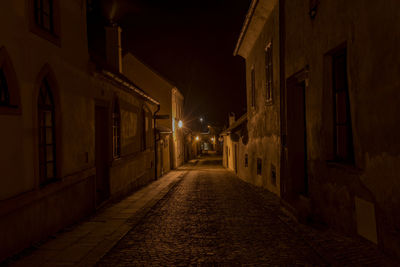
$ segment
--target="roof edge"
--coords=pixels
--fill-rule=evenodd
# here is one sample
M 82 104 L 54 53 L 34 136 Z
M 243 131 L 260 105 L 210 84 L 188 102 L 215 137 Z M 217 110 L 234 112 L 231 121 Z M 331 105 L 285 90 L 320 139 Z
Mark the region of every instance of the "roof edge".
M 237 55 L 240 48 L 242 42 L 249 26 L 249 24 L 253 15 L 259 0 L 252 0 L 249 9 L 247 13 L 240 32 L 239 37 L 236 44 L 233 54 L 235 56 Z

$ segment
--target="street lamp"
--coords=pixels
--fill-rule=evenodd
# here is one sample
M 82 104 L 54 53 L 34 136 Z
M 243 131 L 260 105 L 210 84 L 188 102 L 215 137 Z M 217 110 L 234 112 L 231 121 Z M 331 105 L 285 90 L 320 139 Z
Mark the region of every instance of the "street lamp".
M 199 136 L 196 136 L 195 140 L 198 141 L 199 140 Z
M 179 120 L 178 125 L 179 128 L 182 128 L 183 127 L 183 123 L 182 120 Z

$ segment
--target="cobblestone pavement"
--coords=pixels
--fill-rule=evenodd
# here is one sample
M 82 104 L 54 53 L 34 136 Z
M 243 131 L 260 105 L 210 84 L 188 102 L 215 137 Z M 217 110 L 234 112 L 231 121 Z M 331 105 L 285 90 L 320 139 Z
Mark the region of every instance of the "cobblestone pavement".
M 209 158 L 200 161 L 172 191 L 150 211 L 148 215 L 134 228 L 99 262 L 97 266 L 155 266 L 159 265 L 176 266 L 198 265 L 203 266 L 277 266 L 332 266 L 357 265 L 384 266 L 395 265 L 372 245 L 360 239 L 351 239 L 327 230 L 318 230 L 298 223 L 292 220 L 281 211 L 279 199 L 267 191 L 245 183 L 230 172 L 217 165 L 221 162 Z

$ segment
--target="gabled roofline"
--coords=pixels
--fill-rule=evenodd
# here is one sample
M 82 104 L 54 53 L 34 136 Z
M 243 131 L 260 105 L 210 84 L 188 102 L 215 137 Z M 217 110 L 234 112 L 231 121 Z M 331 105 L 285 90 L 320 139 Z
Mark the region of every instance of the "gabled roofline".
M 253 15 L 257 5 L 259 1 L 257 0 L 252 0 L 248 11 L 245 18 L 240 34 L 234 50 L 233 55 L 235 56 L 237 55 L 240 48 L 242 42 L 249 26 L 249 24 Z

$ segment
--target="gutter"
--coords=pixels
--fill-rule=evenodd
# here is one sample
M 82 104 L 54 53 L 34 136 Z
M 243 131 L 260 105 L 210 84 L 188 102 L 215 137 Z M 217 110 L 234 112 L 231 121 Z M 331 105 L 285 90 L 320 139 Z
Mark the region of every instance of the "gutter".
M 117 83 L 121 86 L 127 89 L 128 91 L 133 92 L 134 92 L 142 97 L 147 100 L 153 103 L 154 104 L 159 106 L 160 104 L 158 101 L 151 97 L 143 91 L 134 85 L 121 75 L 117 75 L 111 72 L 106 70 L 102 70 L 101 73 L 105 76 L 111 79 Z

